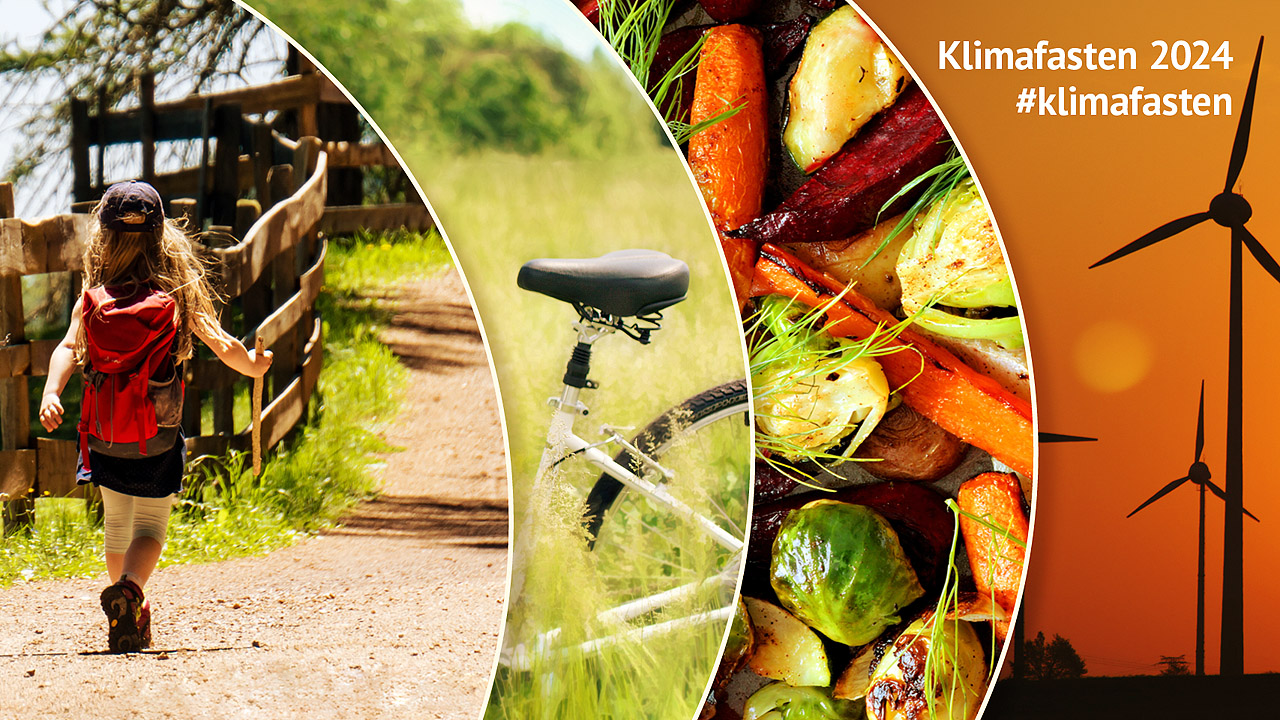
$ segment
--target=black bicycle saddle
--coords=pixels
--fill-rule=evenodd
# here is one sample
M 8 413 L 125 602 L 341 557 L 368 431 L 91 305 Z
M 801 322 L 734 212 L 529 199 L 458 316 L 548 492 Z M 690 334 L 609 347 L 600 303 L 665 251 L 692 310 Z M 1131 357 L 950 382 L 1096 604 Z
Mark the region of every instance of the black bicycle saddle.
M 520 288 L 540 293 L 562 301 L 588 306 L 617 317 L 644 316 L 685 300 L 689 283 L 689 268 L 684 262 L 654 250 L 631 249 L 612 252 L 596 258 L 547 258 L 531 260 L 523 265 L 518 274 L 517 283 Z

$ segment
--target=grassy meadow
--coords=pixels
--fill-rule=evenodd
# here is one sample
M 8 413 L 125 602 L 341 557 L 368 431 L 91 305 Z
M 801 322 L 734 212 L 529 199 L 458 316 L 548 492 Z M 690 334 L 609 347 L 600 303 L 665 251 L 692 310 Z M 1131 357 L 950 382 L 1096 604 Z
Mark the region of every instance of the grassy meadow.
M 423 182 L 466 275 L 488 338 L 503 401 L 513 475 L 513 529 L 532 528 L 537 540 L 514 545 L 531 549 L 530 556 L 512 558 L 526 572 L 525 595 L 509 607 L 508 630 L 517 640 L 535 632 L 564 627 L 563 642 L 588 640 L 605 630 L 586 621 L 609 607 L 610 589 L 631 583 L 639 589 L 666 589 L 644 577 L 612 578 L 623 569 L 604 567 L 584 548 L 579 522 L 582 501 L 599 472 L 581 462 L 554 473 L 534 496 L 535 476 L 551 413 L 546 400 L 559 392 L 565 363 L 576 336 L 570 324 L 577 317 L 570 305 L 519 289 L 514 282 L 521 263 L 537 257 L 591 257 L 622 248 L 652 248 L 683 259 L 691 268 L 690 299 L 665 311 L 663 325 L 647 347 L 615 333 L 595 345 L 592 376 L 601 386 L 583 396 L 592 413 L 577 424 L 577 433 L 591 441 L 601 423 L 639 428 L 668 407 L 706 388 L 745 375 L 736 314 L 713 236 L 682 164 L 670 148 L 600 161 L 495 154 L 469 157 L 448 162 L 409 150 L 405 159 Z M 717 658 L 722 626 L 647 644 L 624 646 L 602 654 L 546 660 L 530 674 L 500 669 L 491 699 L 489 717 L 692 717 Z M 682 484 L 682 499 L 695 503 L 707 495 L 725 499 L 739 528 L 745 517 L 748 478 L 749 434 L 732 435 L 738 461 L 731 469 L 703 473 L 704 493 Z M 684 548 L 683 567 L 693 576 L 710 574 L 718 559 L 704 540 L 680 526 L 669 542 Z M 693 605 L 673 610 L 707 609 Z

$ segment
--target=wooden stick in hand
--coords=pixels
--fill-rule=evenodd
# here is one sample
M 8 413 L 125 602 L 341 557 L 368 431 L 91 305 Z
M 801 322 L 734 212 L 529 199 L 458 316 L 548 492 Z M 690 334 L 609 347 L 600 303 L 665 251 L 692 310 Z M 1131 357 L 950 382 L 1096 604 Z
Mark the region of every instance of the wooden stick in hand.
M 252 432 L 252 459 L 254 475 L 260 477 L 262 454 L 261 442 L 262 402 L 264 377 L 260 376 L 253 379 L 252 412 L 253 417 Z M 263 336 L 257 336 L 255 344 L 255 358 L 261 357 L 265 350 L 265 345 Z

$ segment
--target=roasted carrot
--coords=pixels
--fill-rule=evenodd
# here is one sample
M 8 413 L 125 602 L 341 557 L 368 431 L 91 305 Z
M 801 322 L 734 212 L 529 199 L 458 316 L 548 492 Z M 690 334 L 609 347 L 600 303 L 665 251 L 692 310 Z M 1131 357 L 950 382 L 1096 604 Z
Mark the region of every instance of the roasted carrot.
M 961 510 L 1007 532 L 1010 537 L 962 514 L 960 524 L 976 587 L 980 593 L 993 597 L 998 604 L 1012 615 L 1015 607 L 1024 566 L 1025 549 L 1029 530 L 1028 519 L 1023 508 L 1023 494 L 1017 477 L 1007 473 L 987 472 L 962 484 L 957 496 L 957 502 Z M 997 622 L 996 632 L 1002 637 L 1007 634 L 1008 622 Z
M 1009 392 L 993 379 L 974 370 L 951 353 L 908 326 L 894 342 L 912 349 L 877 356 L 892 389 L 899 390 L 906 404 L 966 442 L 984 450 L 1019 473 L 1032 475 L 1034 447 L 1030 404 Z M 813 269 L 774 245 L 764 244 L 753 277 L 752 295 L 781 294 L 813 307 L 822 306 L 842 291 L 845 295 L 827 311 L 829 323 L 826 329 L 836 337 L 865 338 L 878 328 L 896 325 L 898 320 L 853 289 L 846 290 L 840 283 Z
M 708 29 L 699 62 L 690 120 L 693 125 L 716 117 L 733 108 L 742 106 L 735 114 L 694 135 L 689 141 L 688 159 L 695 179 L 710 210 L 714 224 L 719 231 L 740 307 L 746 302 L 756 255 L 756 244 L 751 240 L 728 240 L 722 235 L 760 215 L 766 174 L 768 124 L 762 41 L 758 31 L 741 25 L 724 25 Z

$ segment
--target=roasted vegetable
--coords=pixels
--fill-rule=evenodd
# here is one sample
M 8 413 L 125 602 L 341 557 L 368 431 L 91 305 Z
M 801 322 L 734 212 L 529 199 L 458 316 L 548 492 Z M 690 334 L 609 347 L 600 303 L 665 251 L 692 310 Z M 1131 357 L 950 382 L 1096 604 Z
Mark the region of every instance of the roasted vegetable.
M 762 44 L 758 31 L 741 25 L 726 25 L 707 29 L 699 63 L 690 121 L 695 126 L 737 108 L 733 115 L 721 119 L 690 138 L 688 152 L 689 165 L 718 231 L 722 234 L 738 227 L 760 213 L 763 196 L 768 152 L 766 146 L 768 127 Z M 736 238 L 721 240 L 740 307 L 746 304 L 756 253 L 756 244 Z
M 870 433 L 888 409 L 889 386 L 875 357 L 889 336 L 858 342 L 837 340 L 821 329 L 820 314 L 785 297 L 764 297 L 756 317 L 766 336 L 761 342 L 753 342 L 750 349 L 751 373 L 757 430 L 756 448 L 794 460 L 840 461 L 849 456 Z
M 982 643 L 969 623 L 957 620 L 929 620 L 925 617 L 912 622 L 887 651 L 873 672 L 866 697 L 867 713 L 872 720 L 971 720 L 976 717 L 986 690 L 988 671 Z
M 911 232 L 902 232 L 885 245 L 884 240 L 893 230 L 902 216 L 894 216 L 853 237 L 806 243 L 795 243 L 785 246 L 787 250 L 813 268 L 845 284 L 853 283 L 859 293 L 869 298 L 880 308 L 893 312 L 901 303 L 901 289 L 897 274 L 897 263 L 902 247 L 911 237 Z M 884 244 L 884 251 L 876 252 Z
M 755 408 L 757 424 L 763 434 L 780 443 L 792 446 L 797 450 L 823 452 L 833 449 L 848 435 L 855 435 L 848 445 L 853 449 L 864 440 L 886 412 L 889 388 L 879 364 L 869 358 L 842 359 L 838 357 L 824 358 L 810 356 L 811 362 L 792 371 L 777 365 L 764 368 L 752 378 L 754 387 L 760 389 Z M 779 444 L 779 451 L 786 456 L 787 448 Z
M 902 405 L 889 412 L 872 433 L 854 454 L 855 458 L 869 460 L 860 466 L 869 473 L 879 478 L 915 481 L 932 481 L 940 479 L 956 468 L 965 456 L 969 446 L 908 406 Z
M 733 231 L 735 236 L 773 243 L 807 242 L 847 238 L 874 226 L 879 218 L 891 216 L 903 211 L 919 194 L 919 189 L 902 195 L 888 207 L 884 207 L 907 183 L 945 160 L 948 146 L 946 129 L 925 95 L 915 86 L 906 90 L 896 103 L 869 123 L 863 131 L 775 210 Z
M 712 686 L 713 691 L 722 689 L 736 672 L 742 668 L 755 650 L 757 642 L 756 634 L 743 597 L 739 596 L 724 651 L 721 655 Z
M 1010 393 L 996 381 L 968 367 L 953 354 L 908 327 L 893 341 L 912 347 L 915 351 L 886 354 L 878 358 L 892 389 L 899 391 L 907 404 L 964 441 L 981 448 L 1024 476 L 1031 477 L 1034 451 L 1030 404 Z M 834 336 L 863 338 L 898 321 L 855 291 L 848 290 L 775 246 L 765 245 L 757 266 L 752 292 L 757 295 L 782 294 L 813 307 L 822 307 L 842 292 L 841 299 L 825 311 L 832 322 L 826 328 Z
M 600 15 L 599 0 L 574 0 L 575 5 L 586 18 L 589 22 L 598 27 L 600 19 Z
M 798 68 L 791 81 L 788 96 L 788 116 L 783 135 L 784 143 L 793 161 L 808 174 L 835 154 L 875 115 L 893 103 L 910 81 L 908 73 L 882 40 L 851 6 L 844 6 L 831 13 L 811 31 Z
M 655 93 L 659 84 L 686 55 L 694 48 L 709 26 L 699 25 L 680 28 L 664 34 L 658 44 L 650 70 L 647 90 L 652 97 Z M 679 84 L 668 89 L 667 94 L 658 110 L 667 121 L 688 122 L 695 92 L 695 73 L 690 73 L 679 79 Z
M 888 520 L 922 585 L 931 592 L 940 581 L 940 571 L 953 535 L 954 521 L 941 496 L 930 488 L 910 483 L 887 482 L 843 488 L 832 493 L 822 493 L 821 498 L 869 507 Z M 752 514 L 751 541 L 748 548 L 748 563 L 768 571 L 773 543 L 786 516 L 814 499 L 812 493 L 788 497 L 771 503 L 757 503 Z
M 758 458 L 755 464 L 753 500 L 756 506 L 782 498 L 795 489 L 798 485 L 794 478 L 796 471 L 781 469 L 774 464 Z
M 1016 300 L 1001 248 L 989 213 L 972 179 L 966 179 L 932 205 L 924 215 L 916 218 L 914 234 L 903 246 L 897 264 L 897 272 L 902 288 L 902 306 L 907 313 L 919 313 L 915 320 L 917 325 L 937 334 L 958 338 L 992 340 L 1007 348 L 1020 348 L 1023 344 L 1020 321 L 1016 312 Z M 976 315 L 974 311 L 1005 307 L 1010 311 L 993 317 Z M 931 301 L 936 306 L 923 309 Z
M 770 574 L 771 583 L 782 605 L 810 626 L 835 641 L 850 645 L 861 645 L 877 637 L 884 628 L 899 622 L 899 612 L 924 592 L 889 522 L 869 507 L 819 499 L 791 513 L 785 518 L 774 542 Z
M 849 700 L 860 700 L 864 698 L 870 686 L 872 673 L 879 661 L 884 655 L 888 645 L 883 634 L 881 638 L 860 648 L 842 673 L 838 677 L 832 689 L 833 697 Z
M 764 38 L 764 53 L 766 74 L 771 78 L 779 75 L 794 53 L 803 46 L 817 19 L 807 14 L 802 14 L 789 21 L 765 25 L 761 28 Z
M 791 687 L 781 683 L 773 683 L 760 689 L 748 699 L 743 715 L 743 720 L 858 720 L 864 716 L 862 703 L 833 699 L 826 688 L 802 687 Z
M 791 686 L 825 686 L 830 684 L 831 678 L 828 660 L 822 641 L 806 624 L 784 609 L 766 601 L 749 597 L 743 597 L 755 636 L 755 646 L 748 659 L 748 665 L 757 675 L 782 681 Z
M 741 18 L 754 12 L 760 4 L 760 0 L 699 0 L 699 3 L 712 18 L 719 22 L 729 22 Z
M 1021 581 L 1029 529 L 1028 519 L 1025 512 L 1021 486 L 1016 476 L 1006 473 L 988 472 L 963 483 L 957 496 L 957 503 L 962 511 L 960 523 L 975 584 L 980 593 L 992 596 L 1000 606 L 1010 614 L 1014 611 Z M 1007 634 L 1008 622 L 995 622 L 997 635 L 1002 638 Z

